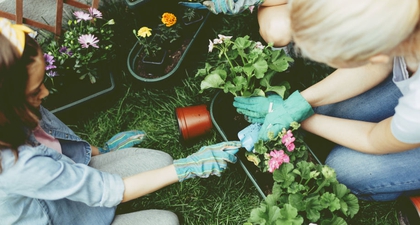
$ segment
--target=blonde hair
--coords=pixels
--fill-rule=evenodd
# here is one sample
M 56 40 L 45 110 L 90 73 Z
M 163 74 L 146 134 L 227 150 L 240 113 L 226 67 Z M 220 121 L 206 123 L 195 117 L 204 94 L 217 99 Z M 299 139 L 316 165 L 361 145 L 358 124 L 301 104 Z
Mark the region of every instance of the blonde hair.
M 369 58 L 378 54 L 414 54 L 414 56 L 420 55 L 419 24 L 419 0 L 306 0 L 289 0 L 292 34 L 299 51 L 305 56 L 320 62 L 337 64 L 338 63 L 348 63 L 367 62 Z

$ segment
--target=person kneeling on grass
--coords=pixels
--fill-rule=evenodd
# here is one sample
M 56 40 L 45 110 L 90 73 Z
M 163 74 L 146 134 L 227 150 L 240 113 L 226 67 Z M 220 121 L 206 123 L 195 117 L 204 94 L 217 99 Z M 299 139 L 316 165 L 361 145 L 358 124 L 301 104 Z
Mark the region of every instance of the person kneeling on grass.
M 146 135 L 140 131 L 129 131 L 120 133 L 111 138 L 102 148 L 95 147 L 80 138 L 68 127 L 41 105 L 42 99 L 48 96 L 49 92 L 44 85 L 45 62 L 41 48 L 28 34 L 32 30 L 22 25 L 15 25 L 0 17 L 0 216 L 2 224 L 76 224 L 80 225 L 103 224 L 134 224 L 165 225 L 180 224 L 175 213 L 163 210 L 146 210 L 125 214 L 115 215 L 116 205 L 150 193 L 173 183 L 196 177 L 206 178 L 213 174 L 219 176 L 226 168 L 228 162 L 235 163 L 237 159 L 234 155 L 241 145 L 238 141 L 225 142 L 203 147 L 197 152 L 185 158 L 174 160 L 168 154 L 161 151 L 131 147 L 140 143 Z
M 273 97 L 235 97 L 234 104 L 237 111 L 248 116 L 251 120 L 263 122 L 259 135 L 260 139 L 268 139 L 269 135 L 276 134 L 293 121 L 301 122 L 303 129 L 336 143 L 326 160 L 326 164 L 335 169 L 338 181 L 344 184 L 362 200 L 387 201 L 396 200 L 399 196 L 420 194 L 420 35 L 420 2 L 416 0 L 291 0 L 288 3 L 290 14 L 292 36 L 298 51 L 304 56 L 338 69 L 324 79 L 301 92 L 296 91 L 283 101 L 279 95 L 276 102 Z

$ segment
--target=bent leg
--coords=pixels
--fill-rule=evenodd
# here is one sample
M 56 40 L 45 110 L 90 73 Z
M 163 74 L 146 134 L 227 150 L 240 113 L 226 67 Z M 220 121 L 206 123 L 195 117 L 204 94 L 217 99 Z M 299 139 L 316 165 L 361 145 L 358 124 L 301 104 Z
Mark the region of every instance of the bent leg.
M 131 225 L 135 224 L 150 225 L 178 225 L 179 223 L 177 215 L 169 211 L 159 210 L 144 210 L 142 211 L 134 212 L 130 213 L 117 215 L 114 220 L 112 224 L 113 225 Z
M 88 165 L 105 172 L 114 173 L 124 177 L 147 171 L 164 167 L 172 164 L 173 160 L 171 156 L 165 152 L 156 150 L 140 148 L 129 148 L 121 150 L 107 153 L 92 157 L 91 161 Z
M 420 157 L 420 148 L 398 153 L 382 155 L 375 155 L 362 153 L 342 146 L 336 145 L 328 156 L 325 163 L 335 169 L 339 181 L 348 187 L 360 198 L 366 200 L 387 201 L 394 200 L 401 195 L 410 195 L 416 193 L 420 193 L 420 164 L 418 160 Z M 392 81 L 390 77 L 374 88 L 360 95 L 345 101 L 334 104 L 318 107 L 314 109 L 316 113 L 342 118 L 373 122 L 378 122 L 395 114 L 394 108 L 398 104 L 398 100 L 402 95 L 400 91 Z
M 268 43 L 273 43 L 275 47 L 279 47 L 287 45 L 291 40 L 290 22 L 289 15 L 289 11 L 286 4 L 282 5 L 270 6 L 260 6 L 258 9 L 258 21 L 260 29 L 259 31 L 262 38 Z
M 362 153 L 342 146 L 336 146 L 331 152 L 326 160 L 326 164 L 333 168 L 336 172 L 338 181 L 344 184 L 359 198 L 364 200 L 387 201 L 395 200 L 401 195 L 407 195 L 420 194 L 420 164 L 418 160 L 420 157 L 420 148 L 398 153 L 382 155 L 375 155 Z

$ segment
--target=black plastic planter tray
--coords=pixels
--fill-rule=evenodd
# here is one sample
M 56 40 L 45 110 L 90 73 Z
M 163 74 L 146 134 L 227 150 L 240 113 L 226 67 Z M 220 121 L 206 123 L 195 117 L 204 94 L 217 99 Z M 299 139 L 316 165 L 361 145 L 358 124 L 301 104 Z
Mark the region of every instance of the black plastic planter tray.
M 210 113 L 213 124 L 216 129 L 225 141 L 231 141 L 240 140 L 237 136 L 238 132 L 246 127 L 251 124 L 243 120 L 243 115 L 238 114 L 233 104 L 233 95 L 224 93 L 223 91 L 219 91 L 212 100 L 210 107 Z M 256 188 L 259 193 L 263 198 L 267 197 L 263 190 L 271 187 L 266 186 L 271 184 L 267 180 L 272 180 L 272 175 L 267 173 L 260 173 L 257 177 L 253 175 L 257 173 L 257 167 L 252 163 L 248 161 L 245 157 L 245 149 L 241 148 L 237 155 L 238 159 L 241 166 Z M 310 152 L 314 158 L 319 164 L 322 164 L 312 151 L 308 146 Z
M 204 26 L 210 15 L 210 12 L 207 12 L 202 20 L 200 25 L 196 31 L 192 36 L 190 42 L 183 53 L 180 59 L 176 65 L 171 71 L 156 78 L 145 78 L 138 75 L 135 71 L 135 66 L 143 47 L 137 42 L 134 45 L 128 55 L 127 60 L 127 67 L 129 72 L 135 79 L 136 80 L 141 82 L 150 84 L 153 83 L 157 83 L 166 80 L 176 73 L 183 61 L 187 55 L 197 37 Z
M 63 119 L 75 117 L 79 114 L 87 114 L 86 109 L 78 110 L 82 107 L 87 107 L 89 111 L 93 111 L 109 101 L 109 99 L 103 99 L 108 96 L 116 89 L 116 85 L 114 80 L 114 76 L 112 72 L 108 71 L 108 76 L 98 79 L 96 83 L 92 84 L 86 80 L 81 80 L 71 85 L 61 88 L 58 93 L 55 93 L 47 97 L 46 101 L 42 105 L 46 108 L 51 112 Z

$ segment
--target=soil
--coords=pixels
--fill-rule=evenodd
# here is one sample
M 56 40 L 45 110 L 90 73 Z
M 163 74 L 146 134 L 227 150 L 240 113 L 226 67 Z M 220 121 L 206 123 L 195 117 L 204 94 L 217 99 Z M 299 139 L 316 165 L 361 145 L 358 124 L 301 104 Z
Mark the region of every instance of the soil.
M 190 43 L 192 39 L 191 38 L 187 38 L 183 40 L 182 39 L 181 45 L 172 45 L 172 48 L 168 49 L 167 50 L 167 55 L 162 66 L 163 67 L 164 67 L 163 71 L 161 74 L 157 73 L 153 73 L 146 70 L 141 59 L 143 58 L 144 54 L 144 53 L 140 54 L 137 58 L 136 67 L 136 73 L 140 76 L 146 78 L 152 79 L 154 78 L 158 78 L 167 74 L 171 72 L 177 65 L 183 54 Z

